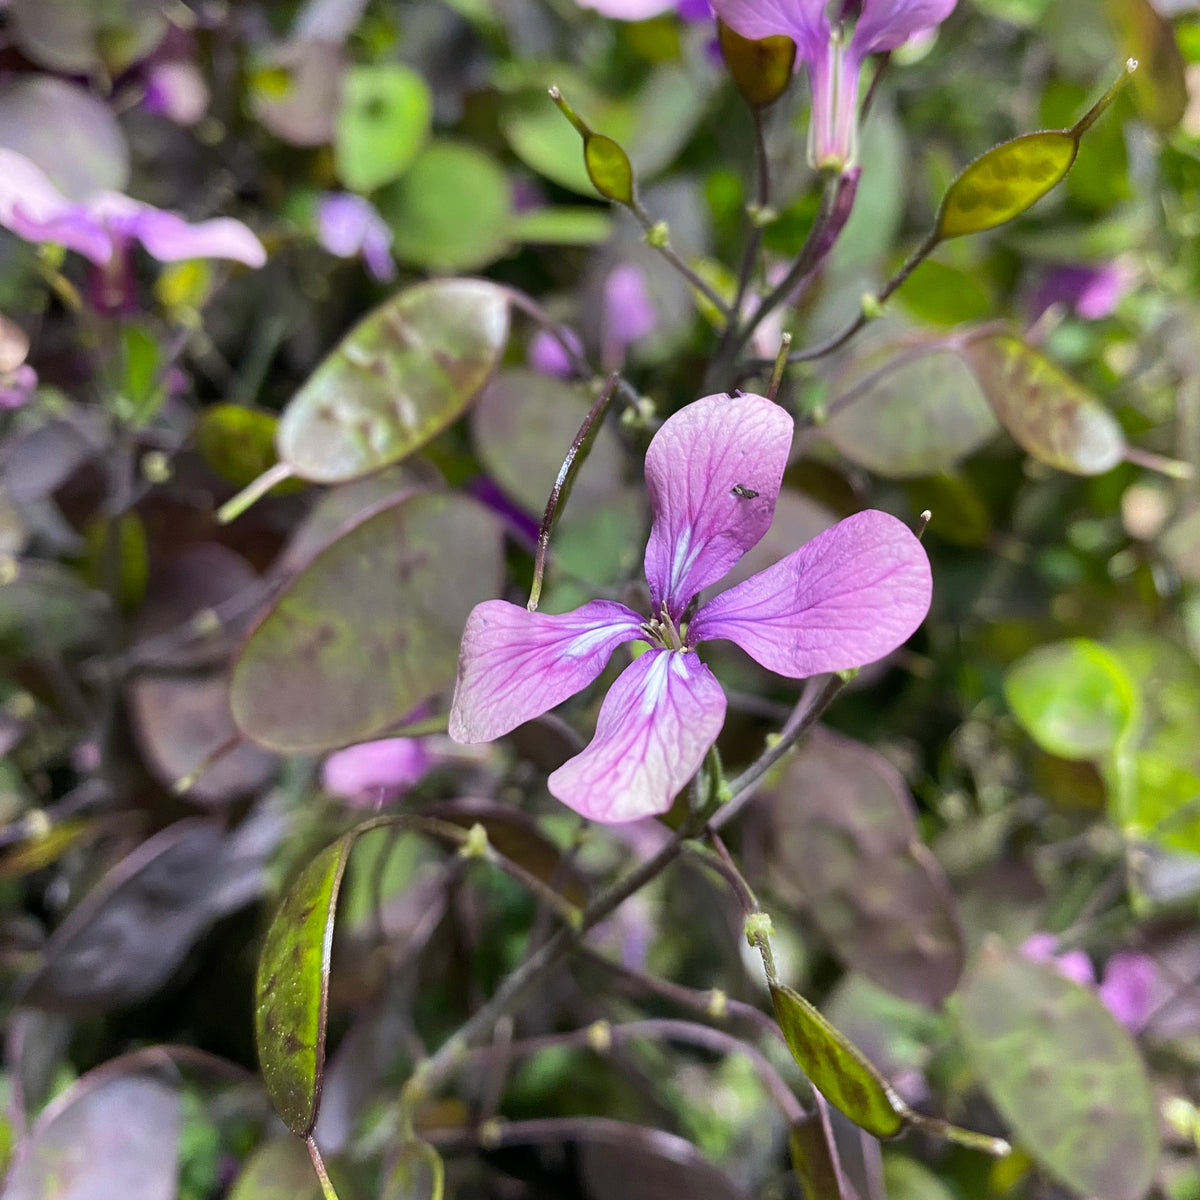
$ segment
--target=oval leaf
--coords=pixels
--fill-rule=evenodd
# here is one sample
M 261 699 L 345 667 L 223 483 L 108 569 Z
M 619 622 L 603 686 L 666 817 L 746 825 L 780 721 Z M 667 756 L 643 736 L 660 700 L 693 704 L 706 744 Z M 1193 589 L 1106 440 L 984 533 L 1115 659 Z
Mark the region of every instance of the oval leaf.
M 267 1091 L 276 1111 L 294 1134 L 307 1137 L 317 1118 L 324 1067 L 328 985 L 337 897 L 354 834 L 348 834 L 311 859 L 290 889 L 269 928 L 258 965 L 255 998 L 255 1025 L 258 1056 Z
M 811 1083 L 825 1098 L 859 1126 L 878 1137 L 886 1138 L 897 1135 L 904 1126 L 903 1104 L 862 1053 L 801 995 L 786 985 L 775 985 L 770 989 L 778 1022 L 794 1058 Z
M 411 1139 L 402 1146 L 386 1181 L 381 1200 L 442 1200 L 444 1193 L 444 1164 L 436 1149 L 427 1143 Z
M 471 607 L 495 594 L 501 570 L 502 541 L 498 521 L 475 501 L 450 493 L 409 493 L 368 510 L 292 579 L 247 638 L 233 668 L 230 702 L 233 719 L 244 735 L 266 747 L 287 753 L 314 752 L 368 740 L 394 727 L 421 702 L 454 682 L 460 638 Z
M 372 472 L 413 452 L 457 418 L 494 369 L 508 337 L 508 305 L 502 289 L 483 280 L 457 279 L 429 282 L 405 290 L 366 316 L 321 364 L 288 405 L 281 418 L 276 439 L 280 457 L 300 477 L 322 483 L 342 482 Z
M 428 135 L 432 119 L 432 97 L 427 83 L 419 72 L 400 63 L 355 66 L 344 74 L 341 106 L 335 131 L 335 160 L 339 177 L 350 190 L 365 193 L 398 178 L 413 161 Z
M 1041 748 L 1061 758 L 1073 760 L 1102 758 L 1114 751 L 1135 720 L 1140 706 L 1136 685 L 1115 655 L 1096 642 L 1078 637 L 1040 647 L 1010 666 L 1004 681 L 1005 696 L 1018 721 Z
M 971 365 L 993 411 L 1017 443 L 1037 460 L 1063 471 L 1084 476 L 1104 474 L 1123 459 L 1126 441 L 1120 424 L 1094 396 L 1044 357 L 1010 334 L 968 340 L 961 350 Z
M 321 1188 L 303 1143 L 294 1138 L 282 1137 L 259 1146 L 248 1160 L 229 1194 L 229 1200 L 321 1200 Z
M 181 1108 L 178 1090 L 156 1079 L 139 1075 L 104 1076 L 107 1072 L 84 1077 L 45 1109 L 19 1150 L 3 1190 L 4 1200 L 174 1200 L 177 1194 Z
M 952 352 L 937 349 L 910 359 L 902 347 L 890 346 L 868 355 L 840 374 L 832 389 L 831 414 L 821 432 L 849 461 L 888 478 L 914 478 L 946 472 L 989 440 L 998 430 L 996 419 L 970 369 Z
M 888 991 L 917 1002 L 936 1007 L 956 986 L 965 962 L 964 940 L 949 886 L 937 862 L 919 840 L 913 801 L 898 771 L 880 755 L 865 746 L 818 729 L 788 764 L 779 788 L 770 864 L 773 885 L 787 900 L 805 907 L 837 956 Z
M 1010 220 L 1033 205 L 1066 175 L 1078 152 L 1078 138 L 1068 131 L 1042 131 L 1023 135 L 995 147 L 969 164 L 950 185 L 940 207 L 935 227 L 935 238 L 942 240 L 987 230 Z
M 1159 1150 L 1157 1111 L 1146 1071 L 1130 1036 L 1090 990 L 1064 977 L 1053 965 L 1030 962 L 994 940 L 987 944 L 954 1005 L 966 1052 L 980 1082 L 1027 1150 L 1050 1172 L 1079 1194 L 1103 1200 L 1142 1200 L 1152 1183 Z

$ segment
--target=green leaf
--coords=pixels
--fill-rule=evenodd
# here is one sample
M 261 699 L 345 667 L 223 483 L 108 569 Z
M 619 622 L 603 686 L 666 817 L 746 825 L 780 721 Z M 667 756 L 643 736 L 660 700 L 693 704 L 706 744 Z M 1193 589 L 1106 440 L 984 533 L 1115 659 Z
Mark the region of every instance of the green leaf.
M 281 1137 L 259 1146 L 246 1162 L 229 1195 L 229 1200 L 321 1200 L 321 1187 L 315 1175 L 311 1161 L 303 1143 L 294 1138 Z
M 419 1140 L 409 1140 L 402 1145 L 384 1186 L 381 1200 L 442 1200 L 444 1193 L 444 1167 L 441 1157 L 433 1146 Z
M 1022 727 L 1042 749 L 1061 758 L 1072 760 L 1102 758 L 1113 752 L 1136 721 L 1140 703 L 1136 685 L 1115 654 L 1093 640 L 1078 638 L 1041 646 L 1012 665 L 1006 674 L 1004 684 L 1005 697 Z
M 1053 965 L 1030 962 L 993 939 L 985 944 L 978 962 L 955 1000 L 954 1008 L 967 1056 L 981 1084 L 1031 1155 L 1048 1171 L 1078 1194 L 1105 1200 L 1142 1200 L 1152 1183 L 1159 1152 L 1157 1111 L 1146 1070 L 1131 1038 L 1092 991 L 1062 976 Z
M 970 273 L 928 258 L 918 266 L 898 294 L 900 303 L 924 323 L 949 327 L 986 318 L 994 312 L 994 300 L 988 289 L 980 279 L 978 270 Z
M 1023 135 L 995 147 L 969 164 L 952 183 L 942 202 L 935 226 L 938 239 L 942 240 L 987 230 L 1010 220 L 1033 205 L 1065 176 L 1076 157 L 1079 143 L 1071 133 L 1064 131 L 1043 131 Z
M 501 572 L 501 532 L 496 518 L 476 502 L 452 493 L 409 492 L 369 509 L 293 577 L 246 639 L 232 670 L 230 705 L 241 733 L 266 747 L 287 753 L 309 753 L 366 740 L 395 726 L 422 701 L 453 684 L 461 635 L 472 606 L 496 594 Z
M 584 139 L 584 159 L 589 178 L 597 191 L 608 200 L 627 205 L 633 202 L 634 190 L 633 171 L 628 156 L 619 144 L 611 138 L 600 134 L 592 134 Z
M 1133 79 L 1134 101 L 1140 115 L 1157 130 L 1167 131 L 1178 125 L 1185 115 L 1188 104 L 1188 89 L 1185 64 L 1170 20 L 1159 13 L 1148 0 L 1107 0 L 1107 11 L 1117 29 L 1124 53 L 1139 62 L 1139 68 Z
M 158 410 L 167 395 L 161 379 L 161 351 L 158 338 L 141 325 L 127 322 L 121 329 L 122 376 L 119 394 L 115 397 L 114 406 L 120 418 L 139 430 Z
M 1168 849 L 1200 855 L 1200 773 L 1160 754 L 1141 752 L 1133 757 L 1131 784 L 1121 802 L 1119 819 L 1126 836 L 1136 840 L 1149 841 Z
M 512 218 L 510 186 L 505 172 L 491 157 L 470 145 L 438 140 L 425 148 L 396 187 L 379 197 L 378 208 L 393 231 L 393 250 L 399 259 L 438 271 L 477 269 L 490 263 L 507 251 Z
M 953 352 L 937 349 L 910 358 L 916 347 L 891 344 L 850 363 L 836 378 L 831 389 L 830 416 L 820 432 L 850 461 L 889 478 L 912 478 L 947 472 L 996 434 L 997 422 L 971 372 Z
M 270 925 L 258 965 L 255 995 L 255 1027 L 259 1062 L 270 1099 L 278 1114 L 293 1133 L 302 1137 L 309 1135 L 317 1119 L 324 1069 L 328 987 L 337 896 L 354 835 L 347 834 L 311 860 L 293 884 Z
M 87 582 L 98 591 L 114 593 L 122 610 L 134 611 L 145 595 L 149 572 L 149 550 L 145 526 L 135 509 L 122 514 L 114 524 L 110 518 L 102 516 L 93 519 L 85 528 L 84 538 L 86 549 L 84 571 Z
M 509 226 L 509 236 L 514 240 L 530 244 L 553 245 L 597 245 L 607 241 L 612 232 L 612 219 L 608 212 L 598 207 L 568 206 L 548 206 L 515 215 Z
M 279 421 L 274 414 L 232 403 L 222 403 L 204 407 L 198 419 L 195 432 L 197 449 L 204 462 L 221 477 L 237 487 L 245 487 L 278 462 L 274 445 Z M 277 495 L 299 490 L 303 485 L 300 481 L 290 480 L 277 485 L 272 491 Z
M 432 98 L 427 84 L 419 72 L 398 64 L 356 66 L 346 72 L 335 134 L 335 159 L 338 176 L 350 190 L 366 193 L 398 178 L 414 160 L 429 134 L 432 116 Z
M 483 280 L 452 279 L 428 282 L 404 290 L 366 316 L 323 361 L 289 403 L 280 420 L 276 441 L 280 457 L 299 477 L 322 483 L 343 482 L 368 473 L 411 454 L 458 417 L 496 366 L 508 338 L 508 304 L 503 290 Z
M 955 1200 L 955 1195 L 926 1167 L 914 1159 L 896 1154 L 888 1154 L 883 1157 L 883 1178 L 887 1200 Z
M 823 1017 L 821 1013 L 802 996 L 786 985 L 774 985 L 771 992 L 777 1018 L 793 1057 L 813 1085 L 825 1098 L 859 1126 L 878 1137 L 886 1138 L 897 1135 L 904 1126 L 904 1104 L 858 1049 Z
M 961 348 L 994 412 L 1017 443 L 1037 460 L 1063 471 L 1080 475 L 1104 474 L 1124 458 L 1126 441 L 1120 424 L 1092 394 L 1046 358 L 1010 334 L 999 335 L 967 339 Z

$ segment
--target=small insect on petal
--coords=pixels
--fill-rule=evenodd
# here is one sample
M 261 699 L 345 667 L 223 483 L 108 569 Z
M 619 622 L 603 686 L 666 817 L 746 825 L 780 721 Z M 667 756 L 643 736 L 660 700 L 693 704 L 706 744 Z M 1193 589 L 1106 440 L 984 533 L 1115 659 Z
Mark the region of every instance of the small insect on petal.
M 759 492 L 751 489 L 741 484 L 735 484 L 731 489 L 731 495 L 746 499 L 752 499 L 758 496 Z

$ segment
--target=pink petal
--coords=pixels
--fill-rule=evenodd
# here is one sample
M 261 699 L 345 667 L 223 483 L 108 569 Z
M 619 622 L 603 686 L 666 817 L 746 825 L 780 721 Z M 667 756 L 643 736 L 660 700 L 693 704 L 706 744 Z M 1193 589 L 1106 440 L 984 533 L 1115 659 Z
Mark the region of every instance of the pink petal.
M 585 750 L 552 773 L 547 783 L 551 794 L 585 818 L 610 823 L 627 822 L 667 811 L 678 793 L 696 773 L 723 726 L 726 704 L 724 695 L 712 672 L 692 653 L 660 649 L 645 652 L 619 676 L 601 707 L 593 740 Z
M 1098 990 L 1098 995 L 1116 1019 L 1134 1032 L 1143 1026 L 1152 1011 L 1157 973 L 1153 959 L 1143 953 L 1124 951 L 1113 955 L 1106 964 L 1103 981 Z
M 231 218 L 217 218 L 193 224 L 175 213 L 159 209 L 115 192 L 104 192 L 91 198 L 86 205 L 115 235 L 139 240 L 151 256 L 161 262 L 206 258 L 226 259 L 241 262 L 250 267 L 261 267 L 266 261 L 266 252 L 256 236 L 241 222 Z
M 918 540 L 901 521 L 883 512 L 869 510 L 843 520 L 773 566 L 714 598 L 699 611 L 687 631 L 688 645 L 715 638 L 731 639 L 762 665 L 782 675 L 797 678 L 864 665 L 885 655 L 908 639 L 924 618 L 931 602 L 931 575 L 928 560 Z
M 743 37 L 757 39 L 781 34 L 791 37 L 797 44 L 797 61 L 811 62 L 817 55 L 822 54 L 830 39 L 830 27 L 825 12 L 826 0 L 711 0 L 718 17 Z
M 642 618 L 621 604 L 598 599 L 566 614 L 529 613 L 525 608 L 495 599 L 476 606 L 468 618 L 461 645 L 457 684 L 449 718 L 449 736 L 459 743 L 489 742 L 552 708 L 588 685 L 599 676 L 616 646 L 642 636 Z
M 915 34 L 934 27 L 946 19 L 955 8 L 955 0 L 863 0 L 861 12 L 851 40 L 851 48 L 859 62 L 866 55 L 894 49 Z
M 331 794 L 353 801 L 376 798 L 376 793 L 392 797 L 417 781 L 429 770 L 431 759 L 423 739 L 398 737 L 357 744 L 330 754 L 322 764 L 322 786 Z
M 24 240 L 36 243 L 54 243 L 74 250 L 100 265 L 107 263 L 112 255 L 112 240 L 101 224 L 91 217 L 84 206 L 74 204 L 64 197 L 39 167 L 24 156 L 8 148 L 0 148 L 0 224 Z
M 651 591 L 654 617 L 659 616 L 664 601 L 673 619 L 678 620 L 692 597 L 724 576 L 749 548 L 755 545 L 769 528 L 790 447 L 793 422 L 790 416 L 771 401 L 754 393 L 731 397 L 719 394 L 696 400 L 668 419 L 652 440 L 645 459 L 645 476 L 655 518 L 645 553 L 645 570 Z
M 675 0 L 578 0 L 581 7 L 593 9 L 608 17 L 619 20 L 638 21 L 647 19 L 669 11 L 675 7 Z

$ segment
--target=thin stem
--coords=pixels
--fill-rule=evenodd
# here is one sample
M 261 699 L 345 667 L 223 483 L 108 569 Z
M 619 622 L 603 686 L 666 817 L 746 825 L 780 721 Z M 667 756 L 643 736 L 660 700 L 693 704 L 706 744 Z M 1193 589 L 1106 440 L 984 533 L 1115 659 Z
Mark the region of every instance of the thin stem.
M 828 355 L 839 349 L 870 321 L 879 315 L 878 311 L 937 245 L 940 240 L 935 230 L 921 244 L 897 272 L 875 296 L 867 298 L 855 319 L 840 333 L 818 345 L 794 352 L 789 357 L 789 362 L 811 361 Z
M 586 455 L 584 451 L 593 429 L 604 415 L 619 380 L 615 372 L 608 377 L 604 387 L 593 403 L 575 436 L 561 466 L 547 502 L 539 531 L 533 581 L 527 606 L 528 612 L 536 612 L 541 593 L 550 537 L 559 507 Z
M 714 288 L 680 257 L 663 234 L 664 226 L 658 226 L 635 197 L 629 208 L 644 231 L 646 243 L 659 253 L 677 272 L 717 310 L 727 327 L 733 318 L 733 312 L 730 307 Z
M 760 906 L 753 890 L 736 865 L 720 837 L 710 824 L 703 832 L 712 849 L 694 843 L 689 843 L 688 852 L 710 867 L 725 880 L 736 897 L 745 916 L 760 911 Z
M 886 72 L 890 62 L 891 52 L 887 51 L 879 56 L 873 76 L 861 103 L 858 121 L 860 127 L 865 123 L 870 111 L 879 86 Z
M 828 678 L 815 698 L 810 700 L 808 693 L 802 697 L 788 723 L 775 742 L 766 749 L 760 757 L 729 784 L 729 799 L 713 816 L 710 823 L 712 828 L 719 829 L 737 814 L 751 796 L 759 780 L 790 751 L 795 744 L 815 723 L 846 685 L 847 679 L 839 674 Z
M 778 393 L 786 367 L 792 339 L 791 333 L 786 331 L 781 334 L 780 343 L 771 377 L 765 394 L 767 399 L 774 401 Z
M 756 212 L 750 213 L 751 226 L 740 269 L 736 296 L 731 309 L 734 314 L 740 313 L 755 267 L 762 238 L 762 213 L 769 206 L 770 186 L 769 160 L 766 147 L 763 111 L 754 107 L 752 114 L 754 132 L 755 172 L 757 181 Z M 727 337 L 736 331 L 736 325 L 731 322 L 726 331 Z
M 314 1169 L 320 1183 L 325 1200 L 339 1200 L 338 1195 L 328 1175 L 319 1150 L 313 1137 L 310 1135 L 304 1140 Z

